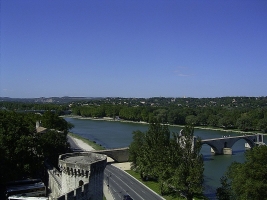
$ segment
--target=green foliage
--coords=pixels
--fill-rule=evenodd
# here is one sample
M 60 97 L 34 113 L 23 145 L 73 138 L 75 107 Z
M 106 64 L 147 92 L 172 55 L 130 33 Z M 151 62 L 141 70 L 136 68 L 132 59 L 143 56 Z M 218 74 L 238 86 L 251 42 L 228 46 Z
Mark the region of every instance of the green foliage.
M 59 131 L 64 131 L 66 132 L 73 127 L 73 125 L 67 122 L 62 118 L 61 118 L 56 114 L 54 112 L 48 111 L 44 113 L 41 118 L 43 128 L 44 127 L 50 129 L 55 129 Z
M 216 193 L 216 197 L 217 195 L 218 200 L 230 200 L 235 198 L 233 198 L 233 194 L 232 190 L 231 185 L 228 180 L 226 176 L 224 176 L 220 179 L 221 185 L 221 187 L 217 188 Z
M 23 102 L 22 103 L 23 99 L 21 99 L 21 102 L 10 102 L 0 101 L 0 108 L 2 108 L 6 109 L 10 111 L 25 112 L 29 112 L 33 113 L 41 111 L 41 112 L 46 111 L 54 111 L 56 114 L 61 115 L 65 113 L 65 112 L 69 110 L 69 106 L 65 104 L 41 103 L 33 103 L 27 102 L 29 103 Z
M 253 120 L 249 115 L 245 114 L 244 114 L 239 118 L 238 119 L 236 123 L 236 127 L 237 125 L 238 129 L 245 131 L 248 131 L 253 130 L 253 123 L 252 125 Z
M 231 186 L 236 197 L 236 199 L 258 200 L 267 199 L 267 189 L 266 191 L 267 185 L 267 161 L 266 157 L 267 153 L 267 146 L 259 146 L 252 149 L 246 152 L 245 157 L 246 155 L 246 160 L 243 164 L 234 162 L 230 167 L 228 171 L 228 176 L 231 180 Z
M 263 133 L 267 133 L 267 117 L 266 117 L 264 118 L 263 118 L 259 120 L 257 125 L 257 129 L 262 131 Z
M 9 179 L 13 179 L 21 174 L 30 174 L 36 168 L 36 164 L 38 161 L 35 163 L 32 162 L 32 159 L 38 159 L 34 152 L 36 139 L 35 140 L 33 129 L 33 121 L 27 121 L 25 120 L 28 116 L 24 118 L 22 115 L 12 112 L 0 112 L 0 153 L 1 151 L 0 158 L 1 165 L 0 176 L 0 180 L 4 182 Z
M 180 191 L 186 195 L 187 199 L 192 199 L 195 194 L 202 194 L 202 187 L 204 167 L 203 159 L 200 153 L 201 146 L 201 142 L 199 138 L 194 138 L 194 128 L 191 126 L 186 126 L 180 134 L 173 134 L 173 140 L 172 144 L 174 151 L 172 154 L 172 164 L 170 161 L 170 167 L 171 171 L 175 175 L 171 177 L 170 182 L 177 191 Z
M 27 176 L 34 177 L 39 173 L 42 168 L 44 160 L 48 158 L 54 161 L 57 159 L 59 154 L 64 153 L 68 149 L 68 145 L 66 136 L 65 132 L 67 129 L 62 132 L 52 131 L 48 131 L 47 133 L 41 134 L 36 133 L 35 124 L 36 120 L 40 120 L 40 116 L 35 114 L 30 114 L 1 111 L 0 114 L 0 183 L 4 183 L 8 181 L 22 178 Z M 53 117 L 56 121 L 60 121 L 63 119 L 59 118 Z M 53 127 L 51 123 L 51 128 L 57 128 L 58 124 Z M 41 118 L 45 121 L 45 117 Z
M 159 189 L 161 194 L 169 193 L 171 191 L 177 192 L 177 191 L 181 192 L 187 196 L 187 199 L 192 199 L 195 193 L 202 193 L 202 189 L 203 173 L 204 169 L 202 157 L 199 153 L 201 145 L 199 139 L 194 144 L 193 135 L 194 129 L 191 127 L 186 127 L 182 135 L 176 134 L 174 132 L 173 137 L 170 137 L 170 132 L 167 126 L 162 125 L 158 123 L 150 123 L 148 131 L 144 133 L 140 131 L 133 132 L 133 141 L 129 147 L 130 155 L 130 160 L 133 162 L 132 167 L 140 173 L 141 180 L 148 180 L 150 179 L 157 180 L 159 184 Z
M 76 105 L 72 107 L 72 113 L 86 117 L 110 117 L 119 116 L 120 118 L 125 120 L 150 122 L 157 119 L 160 123 L 169 124 L 182 125 L 207 126 L 226 129 L 238 129 L 244 131 L 258 131 L 267 132 L 266 126 L 267 112 L 267 98 L 265 97 L 254 98 L 246 97 L 234 97 L 212 98 L 204 98 L 200 99 L 192 98 L 156 98 L 144 99 L 118 98 L 93 101 L 80 105 Z
M 144 181 L 140 178 L 140 174 L 133 170 L 127 170 L 126 172 L 128 173 L 139 181 L 141 182 L 149 188 L 158 194 L 162 193 L 161 192 L 159 188 L 160 188 L 160 183 L 156 181 L 153 180 L 149 181 Z M 171 194 L 167 194 L 163 195 L 163 198 L 167 200 L 184 200 L 184 198 L 183 197 Z M 201 199 L 203 199 L 202 197 Z
M 57 166 L 58 160 L 58 155 L 66 153 L 69 149 L 69 144 L 67 141 L 66 137 L 66 133 L 59 132 L 54 130 L 49 130 L 45 133 L 40 135 L 38 139 L 40 139 L 38 141 L 40 146 L 39 150 L 38 155 L 45 159 L 49 159 L 50 162 L 55 166 Z
M 143 152 L 144 151 L 142 151 L 145 144 L 145 134 L 143 132 L 139 131 L 134 131 L 133 134 L 133 142 L 130 144 L 129 149 L 129 160 L 133 161 L 132 162 L 132 168 L 136 168 L 137 166 L 143 164 L 138 162 L 140 162 L 140 157 L 142 156 Z

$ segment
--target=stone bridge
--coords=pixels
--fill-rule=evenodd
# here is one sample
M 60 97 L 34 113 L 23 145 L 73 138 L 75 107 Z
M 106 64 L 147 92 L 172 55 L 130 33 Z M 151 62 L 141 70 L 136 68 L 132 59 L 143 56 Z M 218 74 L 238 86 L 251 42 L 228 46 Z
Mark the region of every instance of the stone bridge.
M 206 139 L 201 141 L 202 145 L 205 144 L 209 145 L 211 147 L 211 151 L 215 153 L 216 154 L 232 154 L 232 147 L 238 140 L 243 139 L 244 139 L 251 148 L 259 144 L 265 143 L 263 141 L 263 134 L 256 134 L 254 135 L 247 135 L 228 137 L 216 138 L 210 139 Z
M 119 162 L 127 162 L 129 159 L 129 147 L 125 147 L 125 148 L 112 149 L 102 150 L 98 150 L 92 151 L 93 153 L 104 154 L 113 159 L 114 161 Z
M 247 142 L 248 146 L 252 148 L 253 147 L 260 144 L 263 144 L 263 134 L 256 134 L 254 135 L 242 135 L 240 136 L 226 137 L 209 139 L 201 140 L 202 145 L 206 144 L 210 146 L 211 147 L 211 151 L 216 154 L 232 154 L 232 147 L 238 140 L 243 139 Z M 112 149 L 102 150 L 95 150 L 90 152 L 106 155 L 114 160 L 114 161 L 119 162 L 127 162 L 129 159 L 129 147 L 125 147 L 125 148 Z

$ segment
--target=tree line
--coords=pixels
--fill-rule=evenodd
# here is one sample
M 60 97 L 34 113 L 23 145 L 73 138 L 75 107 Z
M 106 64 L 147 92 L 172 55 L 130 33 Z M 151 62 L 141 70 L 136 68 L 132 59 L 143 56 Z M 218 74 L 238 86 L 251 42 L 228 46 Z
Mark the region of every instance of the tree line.
M 33 103 L 17 102 L 3 101 L 1 102 L 0 103 L 0 109 L 3 110 L 13 111 L 20 112 L 33 112 L 44 111 L 42 112 L 48 111 L 52 111 L 56 113 L 58 115 L 62 115 L 66 113 L 69 109 L 69 106 L 66 104 L 45 103 Z
M 204 126 L 227 129 L 236 129 L 244 131 L 259 131 L 265 133 L 267 132 L 267 97 L 232 97 L 210 98 L 166 98 L 162 97 L 144 98 L 110 98 L 100 98 L 83 101 L 74 101 L 68 104 L 44 103 L 29 103 L 5 101 L 0 101 L 0 108 L 14 111 L 35 110 L 52 110 L 56 113 L 62 115 L 67 113 L 71 110 L 72 114 L 87 117 L 92 117 L 96 118 L 103 117 L 119 118 L 125 120 L 149 122 L 155 119 L 162 123 L 177 125 L 183 125 L 190 124 L 196 126 Z
M 49 160 L 54 166 L 57 166 L 58 158 L 59 155 L 69 151 L 69 145 L 67 141 L 67 132 L 73 126 L 57 115 L 51 112 L 47 112 L 42 115 L 30 113 L 19 113 L 11 111 L 0 111 L 0 184 L 3 184 L 8 181 L 16 180 L 28 177 L 41 177 L 44 165 L 43 166 L 45 160 Z M 41 121 L 43 127 L 48 128 L 45 133 L 36 133 L 36 121 Z
M 85 117 L 92 117 L 96 118 L 105 117 L 111 117 L 115 119 L 116 115 L 121 119 L 135 121 L 140 121 L 149 122 L 156 119 L 158 121 L 162 123 L 174 125 L 184 125 L 188 124 L 196 126 L 205 126 L 217 128 L 230 129 L 236 129 L 244 131 L 259 131 L 265 133 L 267 132 L 267 107 L 249 108 L 227 108 L 219 106 L 211 107 L 195 107 L 193 108 L 189 107 L 173 106 L 163 107 L 141 106 L 131 107 L 133 106 L 117 105 L 104 104 L 102 105 L 80 105 L 72 107 L 72 113 L 75 115 L 79 115 Z

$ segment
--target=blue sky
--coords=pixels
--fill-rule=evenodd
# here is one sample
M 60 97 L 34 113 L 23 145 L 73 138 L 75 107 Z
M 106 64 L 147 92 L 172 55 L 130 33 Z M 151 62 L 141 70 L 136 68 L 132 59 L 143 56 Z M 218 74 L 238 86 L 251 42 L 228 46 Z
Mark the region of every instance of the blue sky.
M 225 0 L 182 1 L 178 0 L 70 0 L 1 0 L 1 25 L 0 97 L 51 97 L 55 96 L 116 97 L 205 97 L 240 96 L 267 96 L 267 1 Z

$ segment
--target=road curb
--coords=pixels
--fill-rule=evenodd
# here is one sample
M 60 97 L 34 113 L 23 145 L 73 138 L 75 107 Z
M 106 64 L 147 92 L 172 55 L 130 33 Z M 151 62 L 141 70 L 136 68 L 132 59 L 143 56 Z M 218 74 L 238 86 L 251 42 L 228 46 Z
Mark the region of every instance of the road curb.
M 163 200 L 167 200 L 161 196 L 157 193 L 151 189 L 143 183 L 141 182 L 130 174 L 126 172 L 123 170 L 122 170 L 119 168 L 115 166 L 117 168 L 123 172 L 127 174 L 137 181 L 151 191 Z

